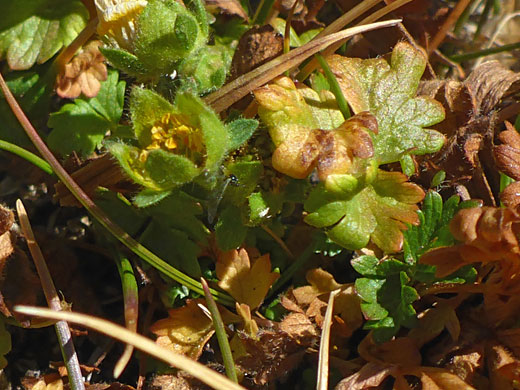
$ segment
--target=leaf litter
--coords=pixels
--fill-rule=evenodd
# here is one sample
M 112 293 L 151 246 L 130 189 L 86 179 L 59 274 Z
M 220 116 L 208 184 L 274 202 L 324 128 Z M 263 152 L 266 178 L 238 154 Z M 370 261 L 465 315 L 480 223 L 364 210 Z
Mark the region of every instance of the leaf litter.
M 224 362 L 211 316 L 195 287 L 199 276 L 208 280 L 217 303 L 240 382 L 245 388 L 314 388 L 317 368 L 323 381 L 323 358 L 319 354 L 322 330 L 330 326 L 327 381 L 334 389 L 515 389 L 520 379 L 518 314 L 520 211 L 519 77 L 517 54 L 514 47 L 493 61 L 464 60 L 466 54 L 507 44 L 491 14 L 515 27 L 511 2 L 485 1 L 484 7 L 468 7 L 456 22 L 456 4 L 417 0 L 397 9 L 403 25 L 356 35 L 336 53 L 324 56 L 330 71 L 317 68 L 308 79 L 297 78 L 313 66 L 301 62 L 351 33 L 312 39 L 341 15 L 336 6 L 320 1 L 263 2 L 258 6 L 238 1 L 76 1 L 61 5 L 37 1 L 20 10 L 9 0 L 0 9 L 6 16 L 0 27 L 2 72 L 30 119 L 43 126 L 37 130 L 79 184 L 115 224 L 196 284 L 174 282 L 160 270 L 139 262 L 78 207 L 80 202 L 56 179 L 24 174 L 22 158 L 37 164 L 27 143 L 22 151 L 0 145 L 20 157 L 3 153 L 0 161 L 1 177 L 0 256 L 0 364 L 9 383 L 30 390 L 69 388 L 63 367 L 49 369 L 49 361 L 61 359 L 58 350 L 51 347 L 47 321 L 19 315 L 12 308 L 19 304 L 41 305 L 45 300 L 10 207 L 18 197 L 26 202 L 57 287 L 77 310 L 123 322 L 129 295 L 140 312 L 137 329 L 160 345 L 224 373 Z M 199 379 L 140 354 L 134 357 L 118 383 L 110 374 L 122 350 L 105 338 L 76 326 L 72 330 L 81 361 L 91 364 L 88 388 L 187 389 L 207 388 Z M 137 274 L 138 295 L 121 294 L 128 287 L 114 270 L 114 252 L 128 257 Z M 354 20 L 377 10 L 379 1 L 343 0 L 336 5 Z M 9 131 L 0 130 L 0 141 L 25 139 L 6 104 L 0 99 L 0 116 Z M 89 26 L 96 11 L 102 17 L 94 37 Z M 337 290 L 329 322 L 325 318 L 329 297 Z M 62 66 L 56 55 L 61 49 L 71 60 Z M 344 97 L 352 114 L 338 107 Z M 446 37 L 439 29 L 455 26 Z M 444 36 L 436 51 L 429 46 Z

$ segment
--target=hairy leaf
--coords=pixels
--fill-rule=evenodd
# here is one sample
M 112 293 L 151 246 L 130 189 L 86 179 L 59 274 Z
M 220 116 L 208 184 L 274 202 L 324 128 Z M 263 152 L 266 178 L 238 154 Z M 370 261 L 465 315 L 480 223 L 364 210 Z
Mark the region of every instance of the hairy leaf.
M 0 4 L 0 54 L 0 60 L 6 59 L 11 69 L 21 70 L 28 69 L 36 63 L 40 64 L 45 62 L 53 56 L 64 46 L 68 45 L 86 25 L 88 18 L 88 12 L 80 0 L 38 0 L 26 1 L 22 4 L 16 0 L 3 0 Z
M 328 58 L 329 66 L 336 76 L 343 92 L 348 102 L 356 114 L 367 110 L 377 118 L 379 129 L 378 134 L 373 136 L 375 152 L 375 157 L 381 164 L 399 161 L 405 153 L 418 154 L 424 154 L 438 151 L 444 143 L 444 136 L 436 131 L 422 128 L 434 125 L 444 119 L 444 109 L 440 103 L 430 98 L 424 97 L 416 97 L 418 84 L 425 68 L 427 60 L 423 53 L 419 52 L 408 43 L 400 42 L 393 49 L 390 65 L 382 58 L 365 60 L 334 55 Z

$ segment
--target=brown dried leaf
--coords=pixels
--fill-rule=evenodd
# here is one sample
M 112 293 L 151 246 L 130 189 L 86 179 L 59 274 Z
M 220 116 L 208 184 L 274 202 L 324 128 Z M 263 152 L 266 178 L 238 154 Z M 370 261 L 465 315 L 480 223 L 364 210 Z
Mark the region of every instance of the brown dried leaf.
M 247 356 L 239 357 L 236 361 L 237 366 L 247 374 L 247 377 L 252 378 L 255 385 L 266 385 L 287 376 L 301 361 L 305 353 L 305 347 L 301 346 L 292 338 L 282 331 L 264 331 L 260 333 L 258 340 L 247 337 L 244 333 L 238 333 L 244 347 L 247 352 Z
M 475 102 L 475 106 L 479 109 L 474 115 L 486 115 L 490 113 L 503 98 L 509 94 L 516 92 L 520 87 L 520 73 L 516 73 L 506 68 L 499 61 L 488 61 L 477 67 L 468 77 L 465 82 Z
M 280 275 L 271 271 L 271 264 L 268 253 L 258 258 L 251 264 L 249 256 L 245 249 L 241 248 L 240 250 L 233 250 L 221 253 L 217 260 L 216 269 L 216 274 L 220 281 L 218 285 L 240 303 L 244 303 L 253 309 L 259 307 L 271 286 Z
M 283 53 L 283 38 L 271 25 L 264 25 L 259 27 L 254 27 L 243 34 L 239 41 L 232 60 L 230 71 L 229 81 L 233 80 L 265 63 Z
M 422 390 L 475 390 L 475 388 L 469 385 L 457 376 L 444 369 L 431 367 L 420 367 L 420 369 L 408 373 L 416 376 L 421 379 L 422 386 Z
M 250 20 L 246 12 L 238 0 L 206 0 L 205 5 L 207 10 L 211 11 L 214 9 L 218 9 L 223 13 L 229 15 L 233 15 L 237 16 L 241 18 L 245 21 Z
M 259 329 L 257 324 L 255 320 L 251 316 L 251 311 L 249 306 L 245 304 L 240 304 L 236 301 L 236 310 L 238 315 L 242 318 L 243 322 L 243 328 L 246 334 L 250 337 L 255 338 L 257 335 Z
M 487 346 L 486 351 L 486 358 L 490 381 L 492 389 L 508 390 L 512 390 L 516 388 L 515 384 L 520 380 L 520 361 L 515 357 L 502 345 L 496 342 L 490 341 Z
M 359 390 L 372 389 L 382 384 L 384 380 L 395 372 L 395 367 L 388 365 L 381 365 L 377 363 L 370 362 L 365 365 L 356 373 L 340 381 L 335 389 L 338 390 Z
M 336 282 L 331 274 L 320 268 L 307 271 L 306 278 L 310 285 L 311 286 L 303 286 L 292 291 L 299 305 L 308 305 L 318 296 L 335 290 L 342 287 Z
M 209 340 L 214 332 L 212 321 L 202 310 L 197 304 L 204 303 L 204 299 L 198 299 L 194 300 L 187 300 L 186 305 L 182 307 L 169 310 L 169 317 L 158 321 L 150 326 L 150 331 L 157 335 L 156 343 L 161 346 L 196 360 L 201 355 L 203 347 Z
M 57 76 L 56 83 L 56 91 L 59 96 L 63 98 L 77 98 L 82 93 L 89 98 L 95 97 L 98 93 L 101 86 L 100 82 L 106 80 L 108 75 L 106 66 L 104 62 L 104 58 L 98 48 L 103 42 L 95 40 L 88 43 L 76 54 L 72 60 L 63 67 Z
M 290 313 L 284 318 L 280 324 L 280 329 L 286 333 L 291 337 L 296 340 L 303 345 L 312 345 L 313 341 L 315 341 L 318 333 L 315 327 L 306 315 L 302 313 Z
M 459 210 L 450 223 L 450 230 L 455 238 L 463 243 L 453 247 L 434 249 L 424 254 L 419 261 L 423 263 L 437 266 L 436 276 L 441 277 L 447 276 L 462 265 L 477 262 L 487 263 L 493 261 L 500 261 L 505 273 L 504 283 L 507 283 L 508 276 L 515 275 L 520 266 L 520 248 L 516 233 L 518 229 L 520 218 L 513 209 L 507 208 L 482 207 Z
M 382 344 L 376 344 L 368 334 L 358 346 L 358 352 L 362 358 L 369 362 L 375 362 L 384 365 L 389 364 L 407 368 L 419 366 L 422 359 L 421 354 L 415 341 L 408 337 L 402 337 L 391 340 Z
M 493 153 L 497 167 L 502 172 L 516 180 L 520 180 L 520 135 L 510 122 L 506 122 L 506 126 L 507 130 L 501 132 L 498 137 L 502 144 L 497 146 L 494 146 Z

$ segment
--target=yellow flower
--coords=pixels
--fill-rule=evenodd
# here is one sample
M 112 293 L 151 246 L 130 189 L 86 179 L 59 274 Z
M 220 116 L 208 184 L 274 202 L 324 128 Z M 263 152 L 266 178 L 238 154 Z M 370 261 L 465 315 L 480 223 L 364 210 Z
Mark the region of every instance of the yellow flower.
M 112 45 L 131 52 L 133 51 L 133 43 L 136 37 L 136 20 L 139 15 L 147 4 L 147 0 L 95 0 L 95 3 L 99 21 L 97 31 L 100 36 L 105 36 Z
M 151 135 L 151 143 L 147 146 L 141 155 L 140 160 L 145 162 L 149 150 L 161 149 L 179 154 L 182 154 L 193 160 L 196 164 L 200 163 L 205 150 L 205 148 L 202 137 L 202 132 L 198 128 L 191 126 L 183 116 L 167 113 L 158 121 L 153 125 L 150 131 Z

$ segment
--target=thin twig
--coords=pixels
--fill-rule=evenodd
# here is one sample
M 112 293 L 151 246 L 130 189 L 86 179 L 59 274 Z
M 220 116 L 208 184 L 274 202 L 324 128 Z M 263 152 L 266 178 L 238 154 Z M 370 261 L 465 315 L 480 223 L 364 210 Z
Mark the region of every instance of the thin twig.
M 456 22 L 462 14 L 471 1 L 472 0 L 460 0 L 454 8 L 439 30 L 431 41 L 428 45 L 427 51 L 429 55 L 435 51 L 444 40 L 448 32 Z
M 14 307 L 14 311 L 22 314 L 58 320 L 64 320 L 71 323 L 75 323 L 94 330 L 125 343 L 131 344 L 136 348 L 150 355 L 180 369 L 185 371 L 207 385 L 218 390 L 246 390 L 245 388 L 233 382 L 226 377 L 199 363 L 185 356 L 167 349 L 159 346 L 153 341 L 141 335 L 134 333 L 123 327 L 106 320 L 92 316 L 83 314 L 63 311 L 59 312 L 43 308 L 19 305 Z
M 16 205 L 19 221 L 29 249 L 36 267 L 48 305 L 53 310 L 58 311 L 62 311 L 62 306 L 51 276 L 40 248 L 36 240 L 33 232 L 25 209 L 21 200 L 17 199 Z M 55 328 L 63 358 L 67 369 L 70 385 L 73 390 L 84 390 L 85 388 L 83 379 L 78 359 L 74 347 L 69 327 L 66 321 L 59 321 L 55 324 Z

